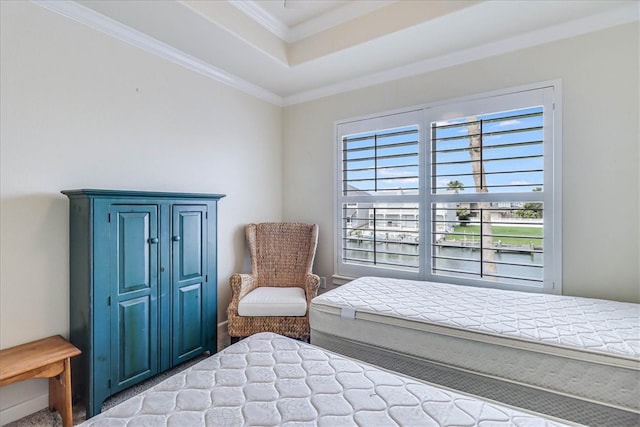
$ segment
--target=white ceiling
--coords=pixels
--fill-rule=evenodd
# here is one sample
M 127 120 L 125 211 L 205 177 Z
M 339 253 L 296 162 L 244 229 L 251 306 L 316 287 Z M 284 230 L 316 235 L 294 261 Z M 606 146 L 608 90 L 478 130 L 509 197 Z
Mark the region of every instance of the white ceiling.
M 369 85 L 417 74 L 614 26 L 640 19 L 640 3 L 636 0 L 523 0 L 519 1 L 433 0 L 368 1 L 270 0 L 243 1 L 237 0 L 130 0 L 126 1 L 98 0 L 59 1 L 55 0 L 34 0 L 35 3 L 229 85 L 276 104 L 287 105 Z
M 231 0 L 230 3 L 241 10 L 260 24 L 268 28 L 284 41 L 292 42 L 328 29 L 357 18 L 396 2 L 397 0 L 267 0 Z
M 326 0 L 322 1 L 300 0 L 273 0 L 269 1 L 241 1 L 237 3 L 252 4 L 257 7 L 262 9 L 276 19 L 290 28 L 294 27 L 314 19 L 323 14 L 339 9 L 348 4 L 362 5 L 373 2 L 367 1 L 354 1 L 340 0 L 336 1 Z

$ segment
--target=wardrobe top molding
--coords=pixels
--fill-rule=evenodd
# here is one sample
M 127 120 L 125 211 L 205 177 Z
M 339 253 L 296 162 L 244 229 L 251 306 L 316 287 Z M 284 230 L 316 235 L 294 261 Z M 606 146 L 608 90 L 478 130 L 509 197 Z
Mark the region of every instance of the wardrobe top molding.
M 64 190 L 60 192 L 69 197 L 125 197 L 152 198 L 172 198 L 170 199 L 180 198 L 218 200 L 226 196 L 225 194 L 199 193 L 167 192 L 146 191 L 126 190 L 98 189 L 76 189 L 74 190 Z

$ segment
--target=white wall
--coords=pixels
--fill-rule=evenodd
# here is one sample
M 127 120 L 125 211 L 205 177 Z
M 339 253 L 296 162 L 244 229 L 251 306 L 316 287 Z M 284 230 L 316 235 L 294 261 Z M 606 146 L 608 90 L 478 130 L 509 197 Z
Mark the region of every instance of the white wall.
M 130 46 L 28 2 L 1 2 L 1 182 L 0 349 L 55 334 L 68 335 L 69 322 L 68 313 L 68 201 L 59 190 L 79 188 L 97 188 L 226 193 L 219 205 L 219 321 L 225 320 L 230 294 L 228 279 L 234 271 L 247 271 L 243 226 L 245 222 L 281 219 L 281 109 L 241 93 Z M 33 380 L 0 388 L 0 425 L 47 406 L 47 380 Z
M 300 218 L 320 225 L 316 273 L 331 278 L 334 264 L 333 235 L 334 121 L 395 109 L 560 78 L 563 84 L 563 294 L 640 302 L 639 237 L 640 220 L 639 125 L 639 25 L 635 23 L 425 74 L 285 108 L 283 133 L 284 137 L 283 214 L 285 219 Z

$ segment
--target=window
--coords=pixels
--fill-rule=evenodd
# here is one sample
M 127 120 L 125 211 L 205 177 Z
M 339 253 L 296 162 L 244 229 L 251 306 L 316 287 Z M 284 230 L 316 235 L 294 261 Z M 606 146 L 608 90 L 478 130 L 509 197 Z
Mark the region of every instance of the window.
M 470 285 L 560 293 L 560 138 L 559 111 L 554 108 L 560 101 L 559 82 L 507 91 L 408 110 L 337 123 L 337 189 L 336 274 L 347 278 L 370 275 L 419 279 Z
M 419 232 L 420 142 L 420 127 L 417 123 L 422 114 L 410 112 L 341 125 L 339 168 L 341 175 L 340 182 L 339 225 L 341 263 L 343 267 L 342 273 L 353 277 L 370 267 L 377 271 L 390 269 L 401 275 L 405 271 L 417 273 L 420 269 Z

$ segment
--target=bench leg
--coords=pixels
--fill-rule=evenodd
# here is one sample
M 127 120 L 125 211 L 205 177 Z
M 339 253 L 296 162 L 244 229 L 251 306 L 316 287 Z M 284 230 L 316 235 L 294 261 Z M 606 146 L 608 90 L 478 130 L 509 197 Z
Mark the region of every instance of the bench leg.
M 72 399 L 71 396 L 71 378 L 70 359 L 68 358 L 64 360 L 64 370 L 57 376 L 49 378 L 49 408 L 52 410 L 57 410 L 61 416 L 63 425 L 65 427 L 73 427 Z

